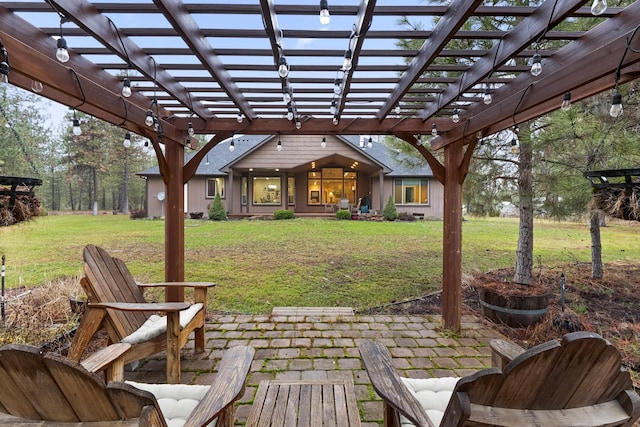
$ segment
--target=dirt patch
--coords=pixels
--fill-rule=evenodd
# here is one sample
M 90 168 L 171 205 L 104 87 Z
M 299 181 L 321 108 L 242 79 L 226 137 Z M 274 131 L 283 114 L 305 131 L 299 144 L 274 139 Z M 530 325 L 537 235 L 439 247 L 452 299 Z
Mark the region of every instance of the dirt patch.
M 613 343 L 623 354 L 623 364 L 631 371 L 635 386 L 640 387 L 640 263 L 626 262 L 614 262 L 605 265 L 603 280 L 591 279 L 591 265 L 587 263 L 574 263 L 556 268 L 539 268 L 535 273 L 535 281 L 550 290 L 552 294 L 548 313 L 538 324 L 525 328 L 514 328 L 488 321 L 486 322 L 513 341 L 526 348 L 555 338 L 559 338 L 570 331 L 583 330 L 596 332 Z M 513 276 L 513 268 L 507 268 L 465 277 L 463 285 L 463 314 L 470 314 L 482 317 L 478 294 L 478 288 L 489 283 L 508 284 Z M 441 292 L 436 292 L 408 301 L 396 302 L 366 310 L 367 314 L 441 314 Z M 565 276 L 565 292 L 563 304 L 561 288 L 561 274 Z

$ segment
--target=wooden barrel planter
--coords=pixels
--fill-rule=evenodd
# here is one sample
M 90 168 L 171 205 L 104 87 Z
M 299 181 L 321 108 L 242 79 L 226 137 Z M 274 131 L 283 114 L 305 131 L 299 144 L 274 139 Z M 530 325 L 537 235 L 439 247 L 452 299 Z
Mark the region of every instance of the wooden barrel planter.
M 496 323 L 503 323 L 512 327 L 526 327 L 535 324 L 547 314 L 551 294 L 535 295 L 509 295 L 484 288 L 480 288 L 479 293 L 480 303 L 484 316 Z

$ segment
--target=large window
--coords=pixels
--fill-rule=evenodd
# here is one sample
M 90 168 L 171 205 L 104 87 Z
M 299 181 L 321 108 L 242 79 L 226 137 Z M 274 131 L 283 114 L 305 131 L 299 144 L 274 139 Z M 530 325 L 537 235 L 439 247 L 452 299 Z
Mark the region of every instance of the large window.
M 338 204 L 341 199 L 348 199 L 350 203 L 357 203 L 357 172 L 346 172 L 341 168 L 324 168 L 320 171 L 313 171 L 308 173 L 308 204 L 312 205 L 321 204 Z
M 259 177 L 253 177 L 253 204 L 258 205 L 281 205 L 281 178 L 277 176 L 271 176 Z
M 219 177 L 217 178 L 206 178 L 206 198 L 210 199 L 215 197 L 216 193 L 220 194 L 220 198 L 225 198 L 224 189 L 224 178 Z
M 428 180 L 426 179 L 412 178 L 414 179 L 395 179 L 394 184 L 394 200 L 396 204 L 429 204 L 428 191 Z

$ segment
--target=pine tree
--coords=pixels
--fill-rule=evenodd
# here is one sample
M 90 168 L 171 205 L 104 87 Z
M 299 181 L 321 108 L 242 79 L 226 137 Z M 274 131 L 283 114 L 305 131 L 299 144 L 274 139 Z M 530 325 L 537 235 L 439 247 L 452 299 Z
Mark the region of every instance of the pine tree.
M 209 211 L 209 219 L 219 221 L 226 220 L 227 216 L 226 212 L 221 200 L 219 193 L 217 193 L 213 201 L 210 206 Z
M 383 210 L 383 216 L 386 220 L 393 221 L 398 218 L 398 215 L 396 206 L 392 196 L 390 196 L 388 201 L 386 205 Z

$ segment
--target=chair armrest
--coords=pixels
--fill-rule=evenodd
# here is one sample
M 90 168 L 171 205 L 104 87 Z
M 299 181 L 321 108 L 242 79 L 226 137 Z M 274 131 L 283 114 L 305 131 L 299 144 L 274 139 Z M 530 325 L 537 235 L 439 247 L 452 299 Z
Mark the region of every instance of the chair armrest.
M 222 359 L 219 364 L 216 376 L 209 390 L 204 397 L 194 409 L 185 423 L 183 427 L 199 427 L 207 425 L 216 418 L 229 406 L 233 407 L 233 403 L 243 394 L 247 376 L 251 366 L 255 352 L 254 348 L 247 346 L 237 346 L 226 350 Z M 233 420 L 226 420 L 229 425 L 233 425 Z
M 97 351 L 81 362 L 80 363 L 87 371 L 94 372 L 106 371 L 106 381 L 124 381 L 124 354 L 131 348 L 131 344 L 127 343 L 115 343 L 108 346 Z
M 429 418 L 421 405 L 416 398 L 407 388 L 397 374 L 395 366 L 393 364 L 393 359 L 384 345 L 371 341 L 364 341 L 358 347 L 366 371 L 370 378 L 373 387 L 376 392 L 383 400 L 387 404 L 411 421 L 414 425 L 421 426 L 435 426 Z
M 499 339 L 494 339 L 490 341 L 490 345 L 492 354 L 492 366 L 498 368 L 502 371 L 509 362 L 510 362 L 526 350 L 512 342 Z
M 188 308 L 192 305 L 187 302 L 176 302 L 154 303 L 133 303 L 111 302 L 107 302 L 95 303 L 91 302 L 87 306 L 97 308 L 104 308 L 125 311 L 142 311 L 165 312 L 177 312 Z
M 141 287 L 181 287 L 202 288 L 207 288 L 212 287 L 217 284 L 213 282 L 158 282 L 156 283 L 139 283 L 138 286 Z

